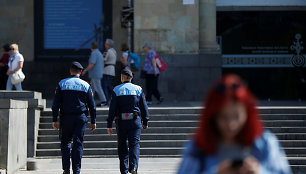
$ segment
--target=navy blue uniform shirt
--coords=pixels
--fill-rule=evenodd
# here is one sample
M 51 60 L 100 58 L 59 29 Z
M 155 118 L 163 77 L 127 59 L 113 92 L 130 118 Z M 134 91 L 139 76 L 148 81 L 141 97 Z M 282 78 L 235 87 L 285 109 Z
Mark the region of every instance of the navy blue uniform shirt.
M 133 84 L 130 82 L 125 82 L 115 87 L 112 94 L 112 98 L 110 106 L 109 113 L 107 120 L 107 128 L 112 128 L 112 123 L 115 117 L 119 118 L 122 113 L 137 113 L 141 116 L 142 122 L 143 125 L 147 126 L 148 124 L 149 116 L 148 109 L 144 96 L 143 92 L 141 87 Z M 121 121 L 127 124 L 126 126 L 133 126 L 133 124 L 137 126 L 138 128 L 141 127 L 140 119 L 139 117 L 135 120 L 133 120 Z
M 60 81 L 56 89 L 55 97 L 53 103 L 52 109 L 53 117 L 53 122 L 57 122 L 59 110 L 60 110 L 60 112 L 63 116 L 68 115 L 77 115 L 86 114 L 87 117 L 88 115 L 88 108 L 90 113 L 91 119 L 91 123 L 94 124 L 96 123 L 96 108 L 93 96 L 92 90 L 89 84 L 83 80 L 78 77 L 80 76 L 72 76 L 72 77 L 64 79 L 65 80 Z

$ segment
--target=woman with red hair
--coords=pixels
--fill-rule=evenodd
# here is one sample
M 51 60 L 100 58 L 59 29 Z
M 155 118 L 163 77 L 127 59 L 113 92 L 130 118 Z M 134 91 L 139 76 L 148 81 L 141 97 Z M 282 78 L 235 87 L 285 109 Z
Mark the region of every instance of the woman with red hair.
M 217 82 L 209 92 L 205 104 L 205 108 L 202 113 L 200 123 L 193 140 L 188 144 L 184 154 L 183 160 L 178 171 L 179 174 L 290 174 L 292 173 L 284 152 L 281 148 L 275 135 L 269 131 L 264 131 L 256 108 L 257 102 L 255 98 L 237 75 L 226 75 Z

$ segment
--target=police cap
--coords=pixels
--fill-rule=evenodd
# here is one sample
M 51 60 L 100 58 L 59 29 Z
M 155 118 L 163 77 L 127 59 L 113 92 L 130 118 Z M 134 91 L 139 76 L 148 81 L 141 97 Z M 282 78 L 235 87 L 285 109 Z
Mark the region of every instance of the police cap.
M 125 67 L 121 72 L 122 75 L 127 75 L 125 76 L 133 77 L 133 74 L 129 67 Z
M 85 69 L 83 67 L 79 62 L 75 61 L 73 63 L 72 61 L 71 68 L 82 70 Z

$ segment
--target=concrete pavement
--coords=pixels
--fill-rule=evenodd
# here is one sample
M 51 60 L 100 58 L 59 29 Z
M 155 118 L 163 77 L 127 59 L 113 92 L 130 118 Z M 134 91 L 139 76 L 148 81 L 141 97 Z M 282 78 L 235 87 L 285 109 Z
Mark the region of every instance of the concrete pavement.
M 138 172 L 141 174 L 148 174 L 152 173 L 165 174 L 175 174 L 177 170 L 179 164 L 181 160 L 180 158 L 140 158 L 139 164 L 139 168 Z M 82 158 L 82 167 L 81 174 L 116 174 L 120 173 L 119 168 L 119 158 Z M 62 174 L 61 163 L 61 158 L 52 159 L 35 159 L 37 170 L 35 171 L 27 171 L 23 169 L 17 172 L 16 174 Z

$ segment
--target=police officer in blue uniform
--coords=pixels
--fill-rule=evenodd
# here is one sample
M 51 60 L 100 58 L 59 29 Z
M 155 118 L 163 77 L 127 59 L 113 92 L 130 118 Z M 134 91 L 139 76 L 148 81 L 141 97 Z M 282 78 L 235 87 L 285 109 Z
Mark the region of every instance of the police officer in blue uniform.
M 63 168 L 65 174 L 70 174 L 70 156 L 72 159 L 72 168 L 74 174 L 78 174 L 80 173 L 83 148 L 83 142 L 86 125 L 88 121 L 88 108 L 91 118 L 91 122 L 90 127 L 93 132 L 96 128 L 96 111 L 95 104 L 91 87 L 88 83 L 80 79 L 80 76 L 83 69 L 82 65 L 78 62 L 73 62 L 70 68 L 71 77 L 65 79 L 59 82 L 58 86 L 57 86 L 52 108 L 53 117 L 53 121 L 52 125 L 55 130 L 59 129 L 58 115 L 60 115 L 61 137 L 62 168 Z M 71 145 L 73 140 L 73 146 Z
M 131 83 L 133 76 L 132 71 L 127 67 L 121 71 L 121 80 L 122 84 L 115 87 L 112 94 L 112 99 L 110 104 L 109 113 L 107 120 L 107 130 L 109 135 L 112 135 L 112 123 L 115 118 L 118 143 L 118 152 L 120 163 L 120 170 L 121 174 L 126 174 L 129 172 L 133 174 L 137 174 L 138 164 L 140 149 L 139 143 L 140 139 L 141 129 L 148 129 L 148 123 L 149 117 L 148 108 L 144 96 L 144 94 L 141 87 Z

